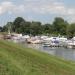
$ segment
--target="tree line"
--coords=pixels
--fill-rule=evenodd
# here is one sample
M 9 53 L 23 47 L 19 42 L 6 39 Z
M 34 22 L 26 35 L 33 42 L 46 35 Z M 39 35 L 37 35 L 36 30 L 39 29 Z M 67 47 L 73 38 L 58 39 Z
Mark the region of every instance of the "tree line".
M 54 18 L 54 20 L 52 24 L 42 24 L 41 22 L 37 22 L 33 21 L 31 22 L 27 21 L 21 17 L 17 17 L 13 22 L 7 22 L 7 24 L 2 27 L 0 27 L 0 31 L 3 32 L 7 32 L 9 30 L 12 32 L 21 33 L 25 35 L 25 34 L 34 35 L 43 35 L 41 34 L 48 35 L 55 35 L 56 36 L 61 35 L 66 36 L 70 38 L 73 38 L 71 37 L 75 36 L 75 23 L 70 24 L 61 17 L 58 17 Z

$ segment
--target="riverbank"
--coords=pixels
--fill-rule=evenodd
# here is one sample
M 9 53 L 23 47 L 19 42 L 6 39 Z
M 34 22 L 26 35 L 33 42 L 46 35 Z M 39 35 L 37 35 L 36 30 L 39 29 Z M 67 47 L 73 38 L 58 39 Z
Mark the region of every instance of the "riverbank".
M 10 42 L 4 41 L 0 41 L 0 75 L 75 75 L 75 63 L 70 61 L 60 60 L 62 59 L 58 58 L 55 57 L 42 52 L 40 52 L 30 48 L 24 48 L 24 47 L 17 44 L 12 43 Z

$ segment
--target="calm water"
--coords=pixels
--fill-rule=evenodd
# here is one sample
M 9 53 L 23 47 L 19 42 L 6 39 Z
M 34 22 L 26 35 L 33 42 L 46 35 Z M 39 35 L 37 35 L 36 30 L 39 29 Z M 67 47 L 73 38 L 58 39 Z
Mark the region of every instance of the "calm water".
M 61 57 L 62 59 L 71 60 L 75 61 L 75 49 L 69 49 L 61 47 L 57 48 L 51 47 L 53 48 L 49 47 L 44 47 L 40 44 L 25 44 L 25 46 L 31 48 L 41 51 L 51 54 L 58 57 Z

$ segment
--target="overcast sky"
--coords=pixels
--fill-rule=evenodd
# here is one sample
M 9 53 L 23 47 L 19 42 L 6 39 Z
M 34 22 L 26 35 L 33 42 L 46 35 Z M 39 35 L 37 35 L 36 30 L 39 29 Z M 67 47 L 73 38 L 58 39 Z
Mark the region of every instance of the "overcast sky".
M 17 17 L 19 16 L 24 18 L 25 20 L 30 21 L 34 20 L 35 21 L 41 21 L 43 23 L 49 23 L 53 22 L 54 18 L 57 17 L 62 17 L 69 22 L 75 22 L 75 0 L 0 0 L 0 26 L 4 25 L 8 22 L 6 21 L 12 21 Z

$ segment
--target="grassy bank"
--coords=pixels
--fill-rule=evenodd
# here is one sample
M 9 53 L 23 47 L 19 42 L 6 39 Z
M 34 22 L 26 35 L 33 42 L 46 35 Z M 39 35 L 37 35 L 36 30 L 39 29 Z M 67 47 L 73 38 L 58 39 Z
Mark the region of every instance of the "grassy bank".
M 0 75 L 75 75 L 75 63 L 66 61 L 60 59 L 49 55 L 41 52 L 38 52 L 38 51 L 27 48 L 25 48 L 21 46 L 17 45 L 13 43 L 4 41 L 0 41 Z

